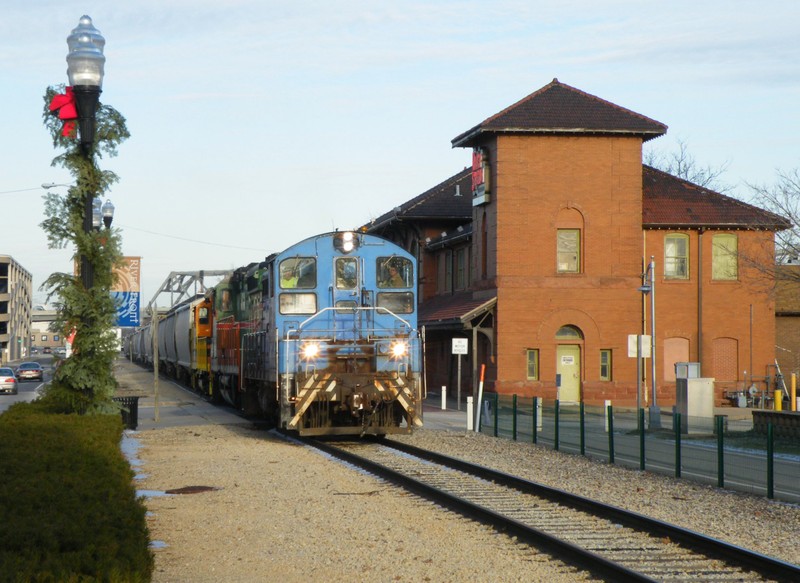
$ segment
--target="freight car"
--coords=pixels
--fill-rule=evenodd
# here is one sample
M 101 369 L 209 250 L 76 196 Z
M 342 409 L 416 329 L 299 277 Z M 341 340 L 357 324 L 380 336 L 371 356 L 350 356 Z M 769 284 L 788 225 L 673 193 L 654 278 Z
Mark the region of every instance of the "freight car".
M 417 274 L 415 258 L 391 242 L 375 236 L 356 232 L 335 232 L 311 237 L 261 261 L 237 269 L 209 292 L 173 308 L 158 324 L 159 362 L 167 373 L 213 398 L 224 400 L 247 414 L 266 417 L 273 425 L 305 435 L 351 435 L 405 433 L 422 424 L 421 408 L 422 342 L 417 326 Z M 134 337 L 129 346 L 137 347 L 147 341 Z M 138 330 L 136 335 L 146 337 L 149 327 Z

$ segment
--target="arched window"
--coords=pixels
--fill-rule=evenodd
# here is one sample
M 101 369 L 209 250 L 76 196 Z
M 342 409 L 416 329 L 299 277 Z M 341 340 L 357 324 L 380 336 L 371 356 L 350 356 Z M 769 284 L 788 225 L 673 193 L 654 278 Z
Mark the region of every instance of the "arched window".
M 690 347 L 688 338 L 675 337 L 665 338 L 662 344 L 664 362 L 663 371 L 663 380 L 669 382 L 673 382 L 676 380 L 675 367 L 676 362 L 689 362 L 689 349 Z
M 712 350 L 712 359 L 714 370 L 714 377 L 720 381 L 734 381 L 738 379 L 738 339 L 721 337 L 713 339 Z
M 583 336 L 582 332 L 576 327 L 570 325 L 566 325 L 561 327 L 556 334 L 556 340 L 582 340 Z

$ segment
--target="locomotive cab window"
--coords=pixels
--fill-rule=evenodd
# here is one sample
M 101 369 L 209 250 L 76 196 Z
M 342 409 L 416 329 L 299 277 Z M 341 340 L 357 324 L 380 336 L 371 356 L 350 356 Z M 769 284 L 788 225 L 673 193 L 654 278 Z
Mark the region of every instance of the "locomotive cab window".
M 281 289 L 311 289 L 316 287 L 316 260 L 312 257 L 293 257 L 281 261 L 279 270 L 280 276 L 280 285 Z
M 335 259 L 336 288 L 348 290 L 357 289 L 358 285 L 358 260 L 354 257 L 340 257 Z
M 379 257 L 376 264 L 377 284 L 379 288 L 411 288 L 413 284 L 413 267 L 411 261 L 401 257 L 394 256 L 390 257 Z
M 414 312 L 414 294 L 410 292 L 379 292 L 377 295 L 377 307 L 386 309 L 396 314 L 409 314 Z
M 312 293 L 281 293 L 279 297 L 279 309 L 281 314 L 313 314 L 317 312 L 316 299 L 316 294 Z

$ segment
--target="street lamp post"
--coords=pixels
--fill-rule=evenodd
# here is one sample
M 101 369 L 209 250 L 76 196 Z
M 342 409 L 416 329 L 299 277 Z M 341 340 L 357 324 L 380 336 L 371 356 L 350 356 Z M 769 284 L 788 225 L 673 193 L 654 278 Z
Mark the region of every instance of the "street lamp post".
M 95 138 L 95 117 L 103 82 L 105 58 L 103 54 L 105 40 L 100 33 L 93 25 L 90 17 L 85 15 L 80 18 L 79 24 L 67 38 L 68 50 L 67 58 L 69 83 L 73 90 L 78 117 L 78 126 L 81 150 L 86 160 L 91 160 Z M 81 257 L 81 276 L 84 287 L 88 290 L 93 286 L 94 276 L 93 267 L 84 253 Z M 84 218 L 83 227 L 84 233 L 90 233 L 92 229 L 93 205 L 93 197 L 91 192 L 86 192 L 84 202 Z
M 654 256 L 651 256 L 651 260 L 643 276 L 643 285 L 637 289 L 647 297 L 649 294 L 650 304 L 650 332 L 651 390 L 650 424 L 651 428 L 656 428 L 660 427 L 660 411 L 657 402 L 656 359 L 656 329 L 655 306 L 655 265 Z

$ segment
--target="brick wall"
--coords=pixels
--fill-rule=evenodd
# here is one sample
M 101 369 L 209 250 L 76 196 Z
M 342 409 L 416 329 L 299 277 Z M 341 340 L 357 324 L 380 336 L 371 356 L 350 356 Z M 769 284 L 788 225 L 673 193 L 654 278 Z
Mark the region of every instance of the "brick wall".
M 704 376 L 714 377 L 716 368 L 736 371 L 736 378 L 723 380 L 743 385 L 747 375 L 763 375 L 774 360 L 774 299 L 764 274 L 740 259 L 740 280 L 732 282 L 711 281 L 711 232 L 678 231 L 689 235 L 691 277 L 687 280 L 663 279 L 664 237 L 670 230 L 642 230 L 642 181 L 641 140 L 633 138 L 530 136 L 500 136 L 489 147 L 492 172 L 492 203 L 475 209 L 473 247 L 474 286 L 478 289 L 493 280 L 498 291 L 496 380 L 488 385 L 501 392 L 555 398 L 559 344 L 580 344 L 581 399 L 590 404 L 609 399 L 621 405 L 636 404 L 637 359 L 628 357 L 627 336 L 642 331 L 643 317 L 649 319 L 649 300 L 638 291 L 645 265 L 653 254 L 656 264 L 657 375 L 659 404 L 670 406 L 675 399 L 672 362 L 664 362 L 663 343 L 666 338 L 689 339 L 689 360 L 702 362 Z M 559 227 L 581 229 L 581 273 L 556 273 L 556 232 Z M 772 234 L 764 232 L 738 231 L 740 253 L 759 261 L 770 261 Z M 485 215 L 488 232 L 488 273 L 484 281 L 479 277 L 482 222 Z M 539 349 L 540 380 L 526 381 L 526 349 Z M 612 350 L 612 381 L 600 380 L 599 350 Z M 562 326 L 573 326 L 582 332 L 580 341 L 559 340 L 555 337 Z M 645 361 L 645 387 L 650 387 L 650 360 Z

